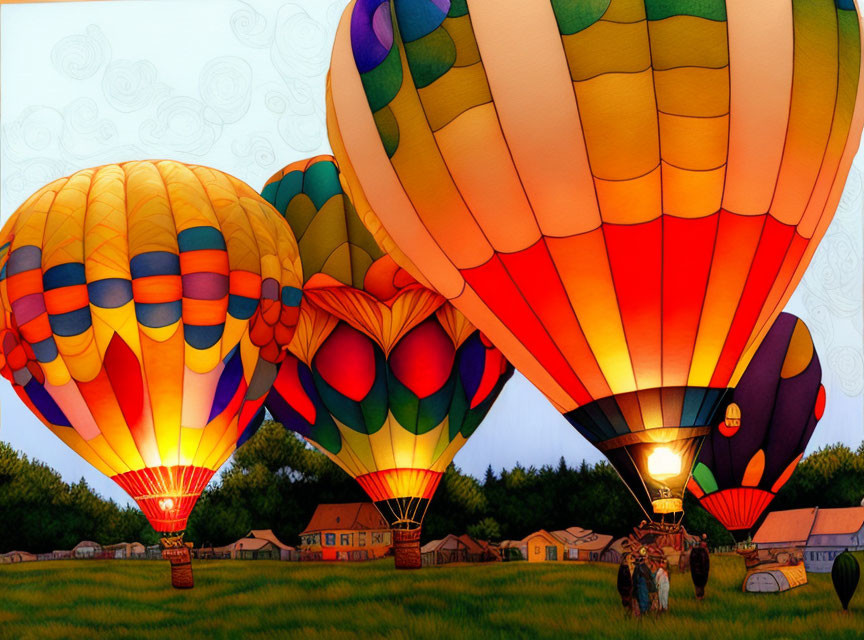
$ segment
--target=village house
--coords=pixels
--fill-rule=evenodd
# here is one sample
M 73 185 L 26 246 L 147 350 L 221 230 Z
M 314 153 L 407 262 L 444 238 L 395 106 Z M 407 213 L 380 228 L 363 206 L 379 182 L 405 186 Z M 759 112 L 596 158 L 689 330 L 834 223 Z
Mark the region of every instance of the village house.
M 804 552 L 804 558 L 807 571 L 817 573 L 830 573 L 835 557 L 846 550 L 853 551 L 864 550 L 864 506 L 847 508 L 823 509 L 818 509 Z
M 266 540 L 276 546 L 279 550 L 279 555 L 278 559 L 286 561 L 296 559 L 297 553 L 297 548 L 286 544 L 276 537 L 275 533 L 270 529 L 252 530 L 245 537 L 262 540 Z
M 591 535 L 580 541 L 569 551 L 576 551 L 576 559 L 582 561 L 599 562 L 603 553 L 613 540 L 613 536 L 605 534 L 600 534 L 592 533 Z
M 0 555 L 0 564 L 7 564 L 25 562 L 32 562 L 37 560 L 37 555 L 24 551 L 11 551 Z
M 300 535 L 301 541 L 301 559 L 319 560 L 363 560 L 383 557 L 388 554 L 392 547 L 392 534 L 388 524 L 372 503 L 349 503 L 347 504 L 322 504 L 317 507 L 308 525 Z
M 480 562 L 495 561 L 500 559 L 499 553 L 488 542 L 477 540 L 466 534 L 459 536 L 450 533 L 443 539 L 431 541 L 421 548 L 421 559 L 423 566 L 437 565 L 458 562 Z
M 804 563 L 807 571 L 815 573 L 830 572 L 835 557 L 845 550 L 864 550 L 864 507 L 851 507 L 849 508 L 816 508 L 776 511 L 769 514 L 754 536 L 753 541 L 759 549 L 799 548 L 803 550 Z
M 103 550 L 101 545 L 92 541 L 81 541 L 72 550 L 72 557 L 79 559 L 90 559 L 94 558 L 98 555 L 101 555 Z
M 504 541 L 501 545 L 503 558 L 507 553 L 505 549 L 519 548 L 523 558 L 530 562 L 575 561 L 610 561 L 610 557 L 620 559 L 621 550 L 617 549 L 609 555 L 605 555 L 613 540 L 611 535 L 601 534 L 579 527 L 571 527 L 566 529 L 551 531 L 541 530 L 529 535 L 521 541 Z
M 117 559 L 140 559 L 146 557 L 146 548 L 143 544 L 136 542 L 130 543 L 122 542 L 104 546 L 102 551 L 110 553 L 112 558 Z
M 546 562 L 563 560 L 565 547 L 564 542 L 545 530 L 542 529 L 523 538 L 523 543 L 527 548 L 527 553 L 525 559 L 531 562 Z
M 243 560 L 292 560 L 296 552 L 295 548 L 285 544 L 277 538 L 272 530 L 251 530 L 246 536 L 227 546 L 219 549 L 220 552 L 228 551 L 228 557 Z
M 576 533 L 572 533 L 567 530 L 556 530 L 549 533 L 564 544 L 564 551 L 561 559 L 572 560 L 578 559 L 575 547 L 581 540 L 581 537 Z
M 499 545 L 500 554 L 503 561 L 515 561 L 527 559 L 527 545 L 523 544 L 523 540 L 504 540 Z
M 583 560 L 588 558 L 580 557 L 579 552 L 580 545 L 596 538 L 596 535 L 590 530 L 579 527 L 571 527 L 564 530 L 557 530 L 550 533 L 558 539 L 565 545 L 565 550 L 563 559 L 570 560 Z
M 625 543 L 628 539 L 626 537 L 622 537 L 615 540 L 604 550 L 600 557 L 600 561 L 603 562 L 615 564 L 620 564 L 621 561 L 625 552 Z
M 585 529 L 581 527 L 570 527 L 565 530 L 567 534 L 579 540 L 585 539 L 593 535 L 593 531 L 589 529 Z
M 199 548 L 193 550 L 193 557 L 199 559 L 230 559 L 232 558 L 234 543 L 220 547 L 216 547 L 206 544 Z
M 234 542 L 232 558 L 240 560 L 280 560 L 280 548 L 273 543 L 266 540 L 253 538 L 244 538 Z
M 793 548 L 805 548 L 816 516 L 817 508 L 809 508 L 770 512 L 753 537 L 752 541 L 758 549 Z

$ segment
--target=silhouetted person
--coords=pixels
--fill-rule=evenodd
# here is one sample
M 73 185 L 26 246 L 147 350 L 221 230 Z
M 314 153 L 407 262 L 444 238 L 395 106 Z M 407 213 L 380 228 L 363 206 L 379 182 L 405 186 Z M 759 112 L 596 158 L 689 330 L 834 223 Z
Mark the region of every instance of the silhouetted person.
M 617 581 L 617 588 L 622 602 L 622 606 L 626 609 L 631 610 L 633 593 L 633 582 L 631 572 L 627 562 L 623 561 L 619 567 Z
M 637 557 L 633 572 L 633 577 L 634 593 L 638 603 L 639 614 L 643 615 L 647 613 L 651 610 L 652 602 L 652 594 L 656 593 L 656 586 L 650 569 L 641 557 Z
M 710 569 L 710 560 L 707 545 L 707 536 L 703 535 L 703 539 L 699 546 L 692 549 L 690 559 L 690 569 L 697 599 L 701 600 L 704 596 Z

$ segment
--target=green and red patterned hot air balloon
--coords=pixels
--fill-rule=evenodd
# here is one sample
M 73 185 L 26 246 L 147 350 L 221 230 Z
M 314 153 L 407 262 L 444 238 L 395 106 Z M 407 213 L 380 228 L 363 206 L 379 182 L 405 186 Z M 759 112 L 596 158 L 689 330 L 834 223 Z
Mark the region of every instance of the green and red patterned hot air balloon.
M 680 0 L 354 0 L 346 10 L 338 31 L 330 71 L 327 120 L 331 143 L 360 216 L 381 242 L 397 245 L 394 260 L 452 301 L 615 467 L 651 518 L 677 523 L 693 462 L 729 387 L 735 387 L 750 358 L 794 290 L 834 214 L 864 125 L 860 19 L 853 0 Z
M 726 417 L 707 439 L 701 451 L 688 487 L 704 507 L 713 515 L 738 539 L 745 538 L 783 485 L 788 481 L 798 464 L 825 408 L 825 390 L 821 383 L 821 366 L 809 332 L 802 320 L 783 312 L 774 323 L 742 377 L 726 410 Z
M 364 228 L 341 185 L 335 160 L 327 156 L 290 165 L 270 180 L 262 193 L 285 217 L 298 239 L 305 281 L 300 320 L 291 348 L 292 354 L 282 365 L 266 404 L 274 417 L 312 442 L 360 483 L 394 530 L 397 568 L 420 567 L 419 538 L 423 516 L 445 469 L 488 412 L 513 370 L 501 354 L 443 298 L 419 283 L 380 250 L 371 234 Z

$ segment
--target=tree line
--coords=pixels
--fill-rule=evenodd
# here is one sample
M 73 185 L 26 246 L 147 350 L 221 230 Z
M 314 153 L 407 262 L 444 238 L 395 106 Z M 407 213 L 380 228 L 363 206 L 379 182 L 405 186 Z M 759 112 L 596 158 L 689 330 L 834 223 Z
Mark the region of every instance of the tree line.
M 625 535 L 645 517 L 611 466 L 604 462 L 569 467 L 563 457 L 557 465 L 526 468 L 520 465 L 496 472 L 489 466 L 482 481 L 449 466 L 425 517 L 423 541 L 455 533 L 493 540 L 520 539 L 537 529 L 553 530 L 578 526 L 617 536 Z M 323 454 L 270 420 L 235 455 L 220 479 L 205 490 L 190 518 L 186 536 L 198 545 L 226 545 L 253 529 L 272 529 L 286 544 L 299 544 L 298 534 L 306 527 L 318 503 L 359 502 L 369 499 L 354 481 Z M 0 442 L 0 510 L 6 523 L 0 530 L 0 550 L 25 550 L 37 553 L 70 548 L 85 538 L 104 544 L 122 541 L 153 544 L 159 539 L 137 507 L 123 507 L 96 494 L 84 480 L 67 485 L 57 472 Z M 841 444 L 825 447 L 806 457 L 770 507 L 774 510 L 814 506 L 835 507 L 859 505 L 864 494 L 864 443 L 854 451 Z M 728 545 L 731 539 L 723 527 L 688 494 L 684 524 L 690 532 L 707 533 L 712 545 Z

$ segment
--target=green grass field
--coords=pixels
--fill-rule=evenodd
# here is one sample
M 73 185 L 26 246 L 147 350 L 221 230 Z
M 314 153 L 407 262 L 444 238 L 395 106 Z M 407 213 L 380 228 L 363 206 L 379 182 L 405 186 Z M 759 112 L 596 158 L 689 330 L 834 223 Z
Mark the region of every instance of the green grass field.
M 195 561 L 195 590 L 178 592 L 169 588 L 169 563 L 146 561 L 71 561 L 0 566 L 0 638 L 102 639 L 107 638 L 211 639 L 232 638 L 485 638 L 552 638 L 579 635 L 588 638 L 703 638 L 708 640 L 757 638 L 761 640 L 799 637 L 864 638 L 864 584 L 852 605 L 852 613 L 842 614 L 828 575 L 811 575 L 809 585 L 785 593 L 760 595 L 742 593 L 743 563 L 736 557 L 714 557 L 706 601 L 696 602 L 689 575 L 672 573 L 671 611 L 663 617 L 636 620 L 625 615 L 615 590 L 616 566 L 577 564 L 533 565 L 523 562 L 489 565 L 454 565 L 411 572 L 395 572 L 391 560 L 362 564 L 315 564 L 227 561 Z

